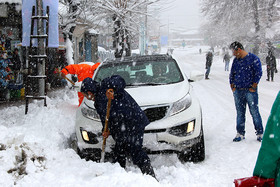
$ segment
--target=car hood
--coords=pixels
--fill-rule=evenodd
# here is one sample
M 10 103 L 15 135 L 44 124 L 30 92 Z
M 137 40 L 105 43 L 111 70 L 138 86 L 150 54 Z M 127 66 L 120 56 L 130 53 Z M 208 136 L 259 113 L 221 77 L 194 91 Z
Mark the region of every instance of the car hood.
M 135 99 L 139 106 L 143 107 L 145 106 L 156 105 L 167 104 L 172 103 L 179 100 L 187 94 L 189 90 L 189 83 L 185 81 L 182 82 L 174 84 L 155 86 L 143 86 L 135 88 L 131 87 L 126 89 L 127 92 Z
M 126 87 L 126 91 L 133 97 L 138 104 L 138 105 L 142 107 L 154 105 L 158 105 L 169 104 L 177 101 L 184 97 L 189 91 L 189 85 L 188 81 L 183 81 L 178 83 L 165 85 L 153 86 L 148 86 L 130 87 Z M 84 102 L 89 106 L 93 107 L 93 102 L 88 100 L 85 97 Z

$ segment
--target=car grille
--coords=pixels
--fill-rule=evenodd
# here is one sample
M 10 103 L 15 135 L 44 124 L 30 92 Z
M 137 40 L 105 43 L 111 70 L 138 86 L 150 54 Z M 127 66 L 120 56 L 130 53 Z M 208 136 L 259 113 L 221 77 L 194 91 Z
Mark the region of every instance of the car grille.
M 159 120 L 165 117 L 166 114 L 169 107 L 170 106 L 161 106 L 163 107 L 148 108 L 144 110 L 144 111 L 150 122 L 152 122 L 158 120 Z

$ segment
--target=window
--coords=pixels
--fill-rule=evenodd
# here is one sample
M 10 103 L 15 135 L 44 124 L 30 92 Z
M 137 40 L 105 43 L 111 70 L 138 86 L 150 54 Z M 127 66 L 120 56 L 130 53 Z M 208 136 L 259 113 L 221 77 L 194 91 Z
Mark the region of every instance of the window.
M 98 83 L 105 78 L 114 75 L 118 75 L 122 76 L 125 80 L 128 86 L 150 85 L 165 84 L 169 84 L 178 82 L 183 81 L 183 77 L 175 61 L 149 61 L 147 62 L 135 62 L 113 63 L 107 64 L 100 67 L 96 75 L 95 79 Z

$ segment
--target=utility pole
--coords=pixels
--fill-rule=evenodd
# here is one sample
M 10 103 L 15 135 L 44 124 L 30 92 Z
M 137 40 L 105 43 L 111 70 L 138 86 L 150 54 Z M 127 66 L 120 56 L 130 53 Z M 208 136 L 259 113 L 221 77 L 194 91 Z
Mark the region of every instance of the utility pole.
M 143 22 L 141 22 L 140 29 L 139 43 L 140 55 L 144 55 L 145 53 L 145 28 L 144 28 L 145 26 Z
M 148 20 L 147 15 L 148 10 L 148 6 L 146 3 L 146 8 L 145 23 L 145 34 L 144 43 L 145 41 L 144 50 L 146 54 L 147 49 L 145 48 L 147 48 L 148 36 L 148 28 L 147 30 L 148 26 L 148 22 L 147 24 Z
M 168 17 L 168 48 L 170 44 L 169 31 L 169 15 Z

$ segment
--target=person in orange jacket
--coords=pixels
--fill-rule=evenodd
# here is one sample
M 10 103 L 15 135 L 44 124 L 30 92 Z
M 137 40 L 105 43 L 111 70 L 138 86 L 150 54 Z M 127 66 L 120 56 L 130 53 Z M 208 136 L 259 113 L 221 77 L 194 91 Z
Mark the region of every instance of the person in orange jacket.
M 84 79 L 88 77 L 92 78 L 94 72 L 100 64 L 99 62 L 98 62 L 93 65 L 85 64 L 72 64 L 65 67 L 61 70 L 61 75 L 64 79 L 65 78 L 67 74 L 76 74 L 78 78 L 78 82 L 80 82 L 84 80 Z M 84 97 L 82 93 L 78 91 L 79 105 L 80 106 L 82 102 Z

